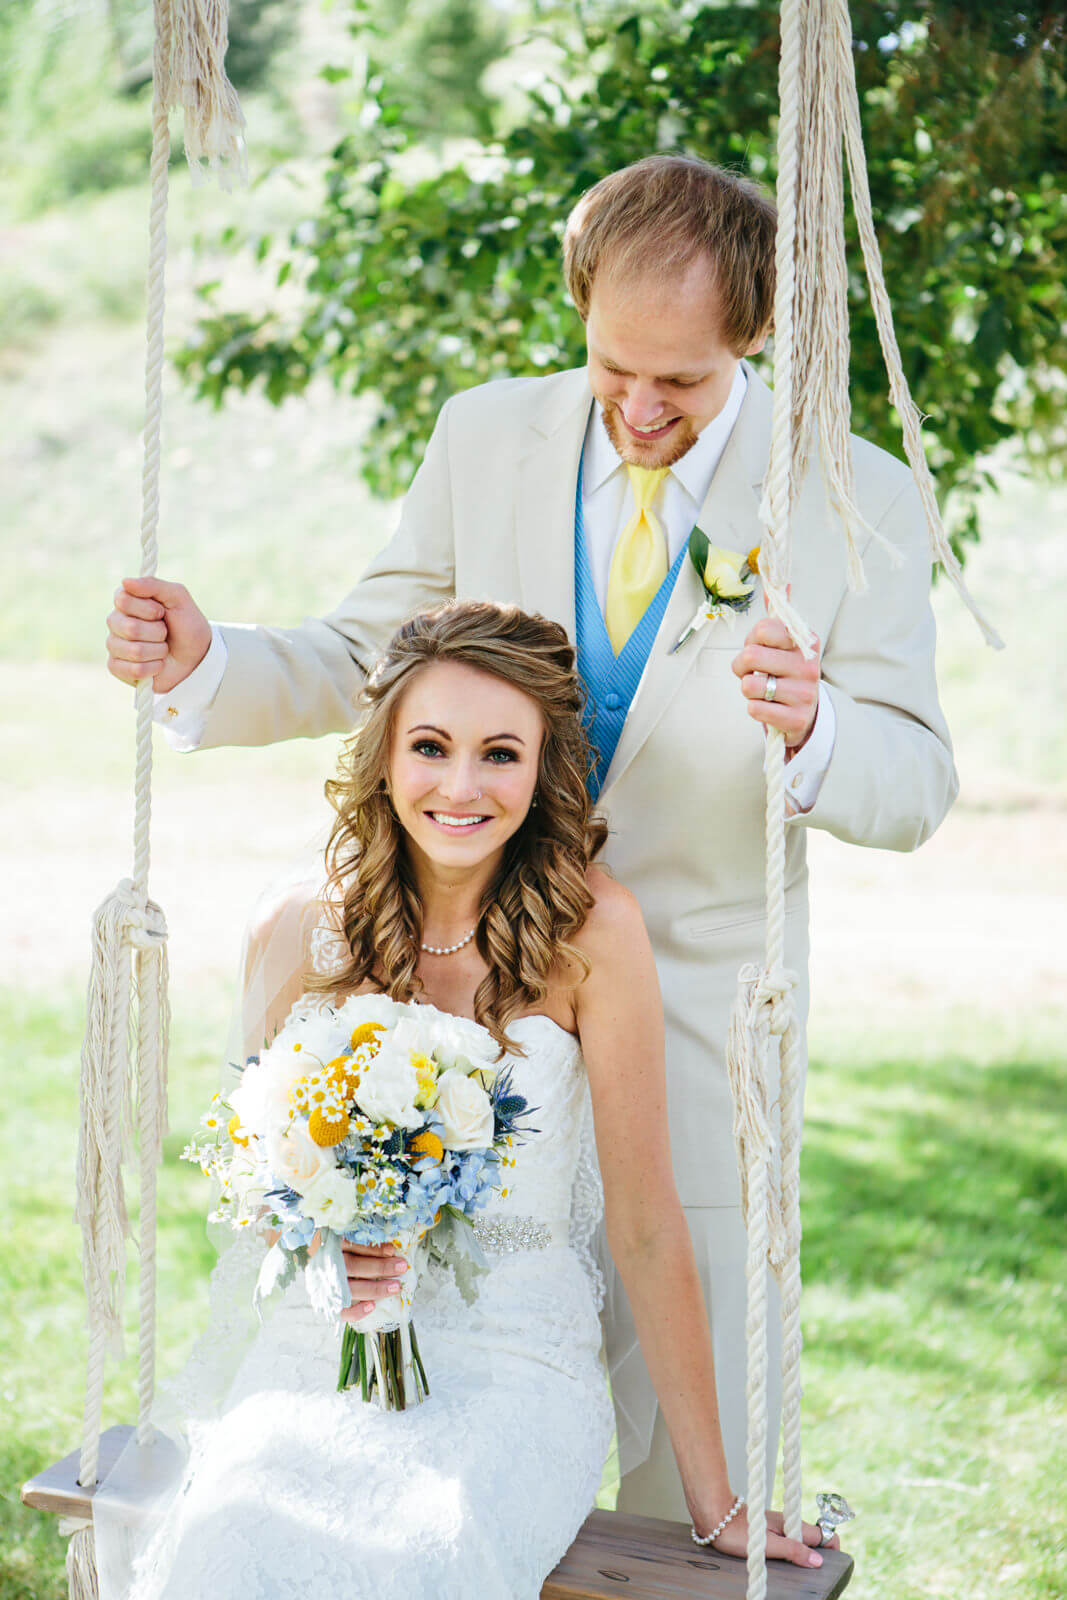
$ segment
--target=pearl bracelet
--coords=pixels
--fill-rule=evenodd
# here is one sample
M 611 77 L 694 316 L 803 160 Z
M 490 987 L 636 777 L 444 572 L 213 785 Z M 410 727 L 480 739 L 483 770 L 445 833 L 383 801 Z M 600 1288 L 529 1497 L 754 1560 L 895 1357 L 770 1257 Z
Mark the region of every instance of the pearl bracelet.
M 702 1536 L 697 1533 L 695 1526 L 691 1526 L 691 1535 L 693 1540 L 697 1545 L 704 1546 L 712 1545 L 745 1504 L 745 1498 L 738 1496 L 728 1513 L 710 1533 Z

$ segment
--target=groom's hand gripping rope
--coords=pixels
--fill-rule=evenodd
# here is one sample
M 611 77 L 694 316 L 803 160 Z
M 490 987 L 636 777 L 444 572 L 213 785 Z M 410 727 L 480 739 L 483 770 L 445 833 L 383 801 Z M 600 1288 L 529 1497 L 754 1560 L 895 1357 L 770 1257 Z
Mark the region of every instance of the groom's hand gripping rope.
M 816 638 L 814 655 L 807 660 L 794 643 L 784 623 L 766 615 L 754 624 L 732 664 L 733 673 L 739 678 L 750 716 L 767 726 L 779 729 L 784 735 L 788 754 L 795 754 L 810 737 L 818 710 L 820 669 L 820 645 Z
M 153 577 L 124 579 L 114 598 L 115 607 L 107 619 L 108 670 L 123 683 L 134 685 L 142 678 L 152 678 L 155 693 L 168 693 L 201 663 L 211 643 L 211 624 L 184 586 Z

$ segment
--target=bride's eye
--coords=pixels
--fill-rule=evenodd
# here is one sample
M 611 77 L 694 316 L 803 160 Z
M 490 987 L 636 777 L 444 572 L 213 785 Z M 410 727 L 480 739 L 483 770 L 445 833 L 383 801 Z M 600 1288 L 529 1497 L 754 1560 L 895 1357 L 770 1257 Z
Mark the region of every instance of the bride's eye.
M 412 747 L 413 751 L 418 754 L 432 757 L 442 754 L 442 747 L 437 741 L 430 739 L 422 739 L 415 742 Z
M 504 764 L 517 761 L 519 758 L 517 752 L 509 748 L 504 747 L 500 747 L 487 752 L 487 759 L 496 764 Z

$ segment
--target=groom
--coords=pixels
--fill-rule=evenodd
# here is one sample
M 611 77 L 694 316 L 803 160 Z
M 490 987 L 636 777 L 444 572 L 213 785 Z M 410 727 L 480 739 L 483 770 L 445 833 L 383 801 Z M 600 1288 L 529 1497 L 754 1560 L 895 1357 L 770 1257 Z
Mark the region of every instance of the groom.
M 910 851 L 943 819 L 957 789 L 949 741 L 937 698 L 926 529 L 907 468 L 858 438 L 852 445 L 862 515 L 897 548 L 899 565 L 873 540 L 865 553 L 868 591 L 847 590 L 842 534 L 814 467 L 799 488 L 793 522 L 792 602 L 822 642 L 821 658 L 806 663 L 756 596 L 748 612 L 730 611 L 670 651 L 703 600 L 703 586 L 684 552 L 694 524 L 738 560 L 762 540 L 758 509 L 770 438 L 771 393 L 743 359 L 763 347 L 773 304 L 774 208 L 746 182 L 697 160 L 656 155 L 610 176 L 584 196 L 569 220 L 563 253 L 568 288 L 587 329 L 587 368 L 490 384 L 456 396 L 443 408 L 393 538 L 335 612 L 292 629 L 209 624 L 182 586 L 152 579 L 126 582 L 109 621 L 110 670 L 125 682 L 154 677 L 159 719 L 178 748 L 263 743 L 348 729 L 365 673 L 405 614 L 453 595 L 509 601 L 562 622 L 575 642 L 591 706 L 600 805 L 612 829 L 605 861 L 639 899 L 653 943 L 665 1002 L 669 1108 L 676 1174 L 710 1311 L 725 1446 L 735 1489 L 745 1485 L 744 1237 L 723 1051 L 739 966 L 762 958 L 764 915 L 763 727 L 781 728 L 788 744 L 787 961 L 802 978 L 795 997 L 802 1016 L 807 1009 L 806 829 L 817 826 L 854 843 Z M 605 1327 L 619 1427 L 623 1509 L 685 1519 L 685 1502 L 618 1278 L 610 1282 Z M 771 1294 L 771 1373 L 776 1369 L 777 1306 Z

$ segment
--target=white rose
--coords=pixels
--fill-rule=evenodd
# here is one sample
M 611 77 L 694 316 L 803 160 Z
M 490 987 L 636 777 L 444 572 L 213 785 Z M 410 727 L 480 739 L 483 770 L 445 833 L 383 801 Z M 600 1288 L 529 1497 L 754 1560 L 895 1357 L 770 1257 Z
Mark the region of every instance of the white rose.
M 704 569 L 704 583 L 711 592 L 723 598 L 738 598 L 751 593 L 751 586 L 739 578 L 740 569 L 746 559 L 743 555 L 711 545 L 708 551 Z
M 437 1032 L 436 1028 L 429 1018 L 410 1015 L 397 1022 L 390 1035 L 390 1044 L 399 1052 L 410 1055 L 412 1053 L 428 1056 L 432 1053 Z
M 442 1140 L 447 1149 L 460 1150 L 487 1148 L 493 1143 L 494 1117 L 489 1097 L 477 1081 L 461 1071 L 449 1070 L 442 1074 L 438 1084 L 439 1092 L 436 1108 L 443 1121 Z
M 288 1053 L 306 1054 L 309 1058 L 304 1071 L 314 1070 L 320 1060 L 324 1064 L 336 1056 L 346 1043 L 350 1031 L 328 1005 L 317 1009 L 313 1007 L 289 1019 L 264 1052 L 263 1056 L 282 1056 Z
M 273 1129 L 267 1133 L 266 1144 L 268 1165 L 273 1176 L 302 1195 L 313 1181 L 321 1175 L 336 1168 L 336 1162 L 331 1148 L 318 1146 L 311 1138 L 303 1121 L 298 1119 L 284 1131 Z
M 455 1066 L 462 1070 L 495 1072 L 498 1053 L 495 1044 L 480 1026 L 468 1019 L 450 1017 L 440 1019 L 433 1031 L 433 1047 L 436 1058 L 443 1067 L 448 1068 Z
M 348 997 L 337 1010 L 338 1021 L 348 1036 L 359 1024 L 376 1023 L 391 1028 L 413 1011 L 414 1007 L 405 1003 L 395 1001 L 383 994 L 370 993 Z
M 388 1122 L 401 1127 L 412 1128 L 421 1126 L 426 1116 L 414 1103 L 419 1091 L 417 1072 L 410 1059 L 410 1050 L 396 1048 L 394 1036 L 390 1036 L 367 1066 L 362 1069 L 357 1102 L 365 1113 L 379 1122 Z
M 358 1198 L 354 1179 L 346 1169 L 336 1167 L 315 1177 L 303 1192 L 301 1210 L 318 1226 L 325 1226 L 341 1232 L 352 1226 L 359 1212 Z

